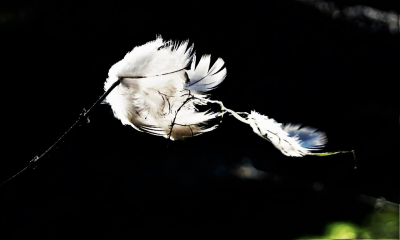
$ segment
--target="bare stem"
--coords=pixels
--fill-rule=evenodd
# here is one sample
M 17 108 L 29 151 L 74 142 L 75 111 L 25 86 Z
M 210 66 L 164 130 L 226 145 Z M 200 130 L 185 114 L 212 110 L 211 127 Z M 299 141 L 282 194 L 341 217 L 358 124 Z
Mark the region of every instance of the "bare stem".
M 76 128 L 82 125 L 82 123 L 87 122 L 89 121 L 88 117 L 89 117 L 90 112 L 105 99 L 114 88 L 120 84 L 123 78 L 119 78 L 88 110 L 83 109 L 82 113 L 80 114 L 78 119 L 58 140 L 43 153 L 39 156 L 35 156 L 29 163 L 28 165 L 17 173 L 0 184 L 0 186 L 1 186 L 8 182 L 22 173 L 29 169 L 33 169 L 37 166 L 39 161 L 44 158 L 48 156 L 53 149 L 57 149 L 64 141 L 67 136 Z
M 242 122 L 250 125 L 250 122 L 246 119 L 242 117 L 236 112 L 232 110 L 225 107 L 221 101 L 212 100 L 206 99 L 200 99 L 202 100 L 211 103 L 219 104 L 221 107 L 222 114 L 226 113 L 224 112 L 228 112 L 232 115 L 237 119 Z M 247 114 L 249 113 L 242 112 L 239 114 Z

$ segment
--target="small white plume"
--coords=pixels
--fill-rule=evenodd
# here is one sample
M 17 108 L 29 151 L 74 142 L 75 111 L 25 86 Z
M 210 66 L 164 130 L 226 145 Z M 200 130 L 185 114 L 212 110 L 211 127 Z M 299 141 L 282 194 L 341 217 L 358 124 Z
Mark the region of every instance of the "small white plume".
M 306 155 L 310 155 L 312 150 L 319 150 L 327 143 L 327 139 L 324 133 L 318 132 L 315 129 L 307 127 L 302 128 L 298 125 L 289 124 L 282 128 L 282 124 L 276 122 L 275 120 L 262 115 L 254 111 L 249 114 L 248 119 L 249 123 L 255 133 L 263 138 L 268 140 L 286 156 L 300 157 Z
M 311 152 L 323 148 L 327 141 L 325 134 L 317 131 L 312 128 L 289 124 L 284 126 L 272 119 L 253 111 L 249 113 L 238 113 L 225 107 L 222 102 L 209 99 L 206 93 L 215 88 L 225 79 L 227 72 L 222 59 L 218 58 L 210 69 L 210 55 L 203 55 L 196 67 L 196 57 L 193 51 L 193 44 L 190 48 L 187 41 L 182 42 L 164 41 L 159 35 L 156 40 L 134 48 L 131 52 L 127 53 L 123 59 L 112 66 L 109 72 L 109 76 L 104 85 L 106 92 L 115 82 L 120 81 L 119 85 L 114 90 L 110 92 L 105 101 L 110 104 L 116 118 L 120 119 L 124 125 L 129 125 L 137 130 L 164 137 L 172 140 L 183 139 L 211 131 L 216 128 L 218 124 L 209 124 L 210 120 L 228 113 L 244 123 L 249 124 L 256 134 L 269 141 L 285 155 L 299 157 L 306 155 L 330 155 L 335 153 L 316 154 Z M 195 106 L 208 104 L 219 104 L 221 108 L 220 112 L 200 111 Z
M 121 77 L 123 82 L 110 93 L 106 99 L 113 109 L 115 117 L 121 120 L 123 124 L 132 126 L 137 130 L 172 139 L 182 139 L 200 134 L 215 129 L 216 125 L 206 126 L 208 121 L 217 117 L 220 113 L 204 112 L 198 112 L 196 105 L 205 105 L 206 95 L 202 94 L 214 88 L 223 81 L 226 75 L 226 70 L 223 66 L 224 62 L 220 58 L 209 70 L 210 56 L 203 56 L 195 69 L 195 54 L 192 54 L 193 46 L 188 48 L 188 40 L 181 43 L 170 41 L 164 41 L 160 36 L 155 41 L 149 42 L 141 46 L 136 47 L 121 60 L 111 67 L 109 71 L 109 77 L 105 83 L 105 91 Z M 191 69 L 186 69 L 192 60 Z

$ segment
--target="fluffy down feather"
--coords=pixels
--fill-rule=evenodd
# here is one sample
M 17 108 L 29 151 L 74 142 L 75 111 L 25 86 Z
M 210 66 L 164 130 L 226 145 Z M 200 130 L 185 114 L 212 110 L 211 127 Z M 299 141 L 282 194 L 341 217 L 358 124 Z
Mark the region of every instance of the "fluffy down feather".
M 255 133 L 263 138 L 268 140 L 286 156 L 301 157 L 305 155 L 313 155 L 312 151 L 320 150 L 326 144 L 327 140 L 325 133 L 319 132 L 315 129 L 307 127 L 302 128 L 298 125 L 287 124 L 282 129 L 282 125 L 273 119 L 253 111 L 248 116 L 247 120 Z
M 285 155 L 299 157 L 306 155 L 322 155 L 311 152 L 320 149 L 327 143 L 325 134 L 317 131 L 312 128 L 289 124 L 284 126 L 272 119 L 253 111 L 244 118 L 234 111 L 225 107 L 222 102 L 208 99 L 206 93 L 218 86 L 226 78 L 226 69 L 224 65 L 224 61 L 219 57 L 210 69 L 211 55 L 203 55 L 196 67 L 196 57 L 193 52 L 193 45 L 188 48 L 188 40 L 181 43 L 170 41 L 164 41 L 160 36 L 157 39 L 135 48 L 120 61 L 113 65 L 109 71 L 109 76 L 103 88 L 107 91 L 118 79 L 122 79 L 120 84 L 108 95 L 105 101 L 110 104 L 116 118 L 120 119 L 124 125 L 129 125 L 137 130 L 172 139 L 183 139 L 201 134 L 215 129 L 217 125 L 208 124 L 210 120 L 224 114 L 229 113 L 242 122 L 250 125 L 255 133 L 269 141 Z M 220 112 L 216 113 L 208 111 L 199 112 L 195 105 L 204 105 L 208 103 L 218 104 L 222 107 Z M 323 153 L 329 155 L 338 153 Z M 190 68 L 186 69 L 191 64 Z
M 203 94 L 218 86 L 226 76 L 226 68 L 223 68 L 224 62 L 219 58 L 209 70 L 210 59 L 209 55 L 202 57 L 196 69 L 195 66 L 195 55 L 192 51 L 194 46 L 188 47 L 188 40 L 181 43 L 170 41 L 165 41 L 159 36 L 156 40 L 134 48 L 131 52 L 127 53 L 123 59 L 112 66 L 109 73 L 103 89 L 107 90 L 119 78 L 123 78 L 122 82 L 108 95 L 105 101 L 110 104 L 116 118 L 120 119 L 124 125 L 129 125 L 137 130 L 164 137 L 172 139 L 182 139 L 213 130 L 218 125 L 207 126 L 208 121 L 219 116 L 219 113 L 197 111 L 196 105 L 206 104 L 202 99 L 206 99 L 207 96 Z M 190 70 L 185 68 L 192 62 Z

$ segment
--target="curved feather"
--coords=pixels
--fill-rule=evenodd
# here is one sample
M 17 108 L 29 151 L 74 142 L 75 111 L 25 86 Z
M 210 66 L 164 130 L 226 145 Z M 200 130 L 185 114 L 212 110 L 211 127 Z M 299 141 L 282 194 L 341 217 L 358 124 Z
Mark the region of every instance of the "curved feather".
M 189 78 L 189 82 L 185 86 L 186 89 L 188 89 L 203 93 L 207 92 L 215 88 L 226 78 L 227 72 L 226 68 L 222 68 L 224 65 L 224 61 L 219 57 L 210 70 L 209 67 L 211 59 L 211 55 L 203 55 L 198 64 L 195 68 L 196 57 L 194 55 L 192 62 L 191 68 L 187 72 Z
M 298 125 L 288 124 L 282 128 L 282 124 L 278 123 L 273 119 L 269 118 L 254 111 L 252 111 L 249 115 L 247 120 L 255 133 L 263 138 L 268 140 L 285 155 L 288 156 L 300 157 L 306 155 L 312 155 L 311 151 L 320 150 L 326 144 L 327 140 L 324 133 L 316 131 L 316 129 L 306 127 L 302 128 Z
M 302 147 L 312 150 L 319 150 L 323 148 L 326 144 L 327 142 L 327 138 L 325 133 L 318 131 L 314 128 L 308 127 L 301 127 L 301 125 L 295 124 L 289 124 L 291 123 L 284 125 L 283 130 L 287 132 L 289 136 L 290 137 L 298 139 L 299 142 Z
M 208 126 L 208 121 L 217 117 L 220 114 L 207 111 L 201 112 L 197 110 L 196 105 L 205 104 L 201 100 L 207 97 L 201 93 L 206 89 L 202 85 L 207 84 L 212 87 L 217 85 L 221 80 L 216 73 L 224 63 L 221 58 L 209 71 L 210 57 L 204 56 L 196 69 L 192 63 L 193 72 L 195 77 L 190 78 L 191 71 L 185 69 L 192 59 L 193 45 L 188 48 L 188 41 L 181 42 L 165 41 L 158 37 L 157 39 L 135 48 L 120 61 L 113 65 L 109 71 L 109 76 L 105 84 L 105 91 L 119 78 L 123 78 L 120 85 L 115 88 L 107 97 L 105 101 L 110 104 L 116 118 L 120 119 L 124 125 L 129 125 L 137 130 L 172 139 L 183 139 L 201 134 L 215 129 L 217 125 Z M 193 88 L 187 87 L 187 83 L 192 83 Z M 202 80 L 195 83 L 196 78 Z M 191 96 L 196 97 L 188 100 Z

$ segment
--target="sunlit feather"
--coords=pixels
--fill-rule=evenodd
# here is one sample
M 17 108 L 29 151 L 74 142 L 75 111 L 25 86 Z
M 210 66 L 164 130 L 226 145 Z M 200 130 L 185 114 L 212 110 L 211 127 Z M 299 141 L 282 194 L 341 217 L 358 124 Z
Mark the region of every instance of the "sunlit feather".
M 183 139 L 211 131 L 216 128 L 218 124 L 210 124 L 210 120 L 228 113 L 242 122 L 250 125 L 255 133 L 269 141 L 285 155 L 298 157 L 306 155 L 314 155 L 312 151 L 321 150 L 327 142 L 325 134 L 312 128 L 291 124 L 283 125 L 270 118 L 253 111 L 244 117 L 232 110 L 225 107 L 222 102 L 208 99 L 208 92 L 216 87 L 225 79 L 227 72 L 224 66 L 225 62 L 219 57 L 210 69 L 211 55 L 202 56 L 196 66 L 196 57 L 193 51 L 193 44 L 190 48 L 188 41 L 179 42 L 165 41 L 159 36 L 156 40 L 134 48 L 120 61 L 113 65 L 109 71 L 109 76 L 105 83 L 104 89 L 106 90 L 119 79 L 122 79 L 120 84 L 107 96 L 106 102 L 110 104 L 116 118 L 120 119 L 123 124 L 131 126 L 137 130 L 171 139 Z M 197 105 L 218 104 L 222 107 L 220 112 L 198 111 Z

